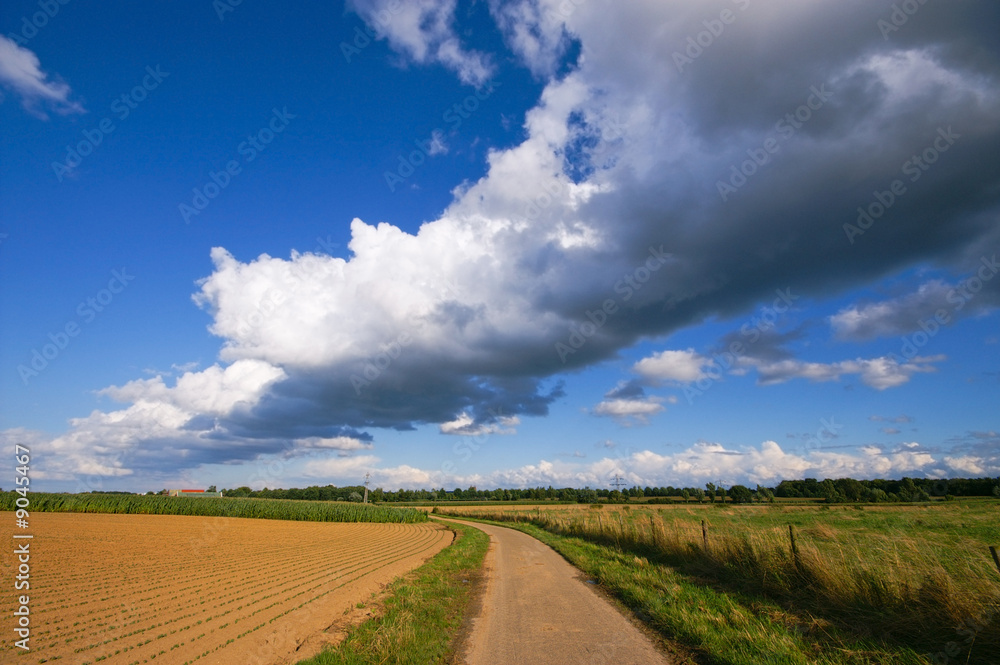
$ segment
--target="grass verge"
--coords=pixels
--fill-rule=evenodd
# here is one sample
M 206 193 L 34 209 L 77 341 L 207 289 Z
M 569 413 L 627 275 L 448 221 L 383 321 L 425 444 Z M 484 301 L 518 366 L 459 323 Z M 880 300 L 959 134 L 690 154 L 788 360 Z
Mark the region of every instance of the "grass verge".
M 451 662 L 454 648 L 453 639 L 461 627 L 467 607 L 473 598 L 490 538 L 483 532 L 470 526 L 448 523 L 448 528 L 457 532 L 455 541 L 414 572 L 390 585 L 383 603 L 384 610 L 381 615 L 352 629 L 341 644 L 297 665 L 427 665 Z
M 924 665 L 929 662 L 924 656 L 907 647 L 857 636 L 826 621 L 796 612 L 793 608 L 759 596 L 714 588 L 703 580 L 693 579 L 668 566 L 611 546 L 594 543 L 577 537 L 553 534 L 531 523 L 507 523 L 471 519 L 522 531 L 547 544 L 600 584 L 666 638 L 677 641 L 696 650 L 698 661 L 721 665 L 873 665 L 877 664 Z

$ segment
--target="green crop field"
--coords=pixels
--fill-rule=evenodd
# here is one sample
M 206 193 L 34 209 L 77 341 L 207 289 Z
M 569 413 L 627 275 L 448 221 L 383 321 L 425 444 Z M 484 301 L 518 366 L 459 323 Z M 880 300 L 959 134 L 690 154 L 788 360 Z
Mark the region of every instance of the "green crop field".
M 415 509 L 326 501 L 303 501 L 245 498 L 207 498 L 112 494 L 59 494 L 31 493 L 30 512 L 62 512 L 187 515 L 334 522 L 414 523 L 427 521 L 426 514 Z M 15 492 L 1 492 L 0 497 L 0 511 L 12 511 L 16 509 L 15 501 L 18 496 Z

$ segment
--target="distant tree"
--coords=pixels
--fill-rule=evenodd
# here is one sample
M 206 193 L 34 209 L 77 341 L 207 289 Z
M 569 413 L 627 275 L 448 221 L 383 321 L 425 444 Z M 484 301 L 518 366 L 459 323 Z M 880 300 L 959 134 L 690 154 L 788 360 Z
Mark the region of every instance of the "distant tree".
M 681 492 L 681 496 L 686 504 L 689 501 L 691 494 L 688 489 L 683 489 Z
M 774 494 L 769 488 L 763 487 L 757 484 L 756 489 L 756 493 L 759 501 L 762 502 L 767 501 L 773 504 L 774 500 Z
M 858 481 L 851 478 L 842 478 L 835 481 L 838 492 L 848 501 L 855 502 L 861 500 L 865 491 L 865 487 Z
M 900 483 L 898 493 L 902 501 L 913 501 L 918 500 L 916 497 L 918 490 L 913 480 L 908 477 L 904 477 Z
M 875 502 L 885 502 L 889 501 L 889 495 L 883 490 L 878 488 L 870 490 L 868 497 L 870 501 Z
M 693 488 L 693 495 L 695 499 L 698 503 L 703 503 L 706 495 L 705 491 L 699 488 Z
M 707 494 L 710 500 L 713 504 L 715 501 L 716 486 L 712 483 L 708 482 L 710 483 L 706 483 Z
M 747 503 L 751 503 L 753 499 L 753 496 L 749 488 L 742 485 L 733 485 L 730 489 L 728 493 L 734 503 L 742 504 Z
M 218 490 L 217 489 L 216 485 L 212 484 L 214 485 L 210 485 L 207 490 L 209 492 L 215 492 Z
M 775 489 L 774 495 L 778 497 L 789 498 L 802 497 L 801 482 L 797 481 L 782 480 Z
M 844 499 L 843 495 L 839 492 L 833 480 L 829 479 L 825 479 L 819 485 L 819 496 L 824 497 L 827 503 L 833 503 L 842 502 Z
M 611 491 L 608 498 L 610 503 L 625 503 L 626 498 L 620 491 L 616 489 Z
M 363 499 L 362 495 L 355 491 L 348 494 L 348 500 L 351 502 L 361 502 Z

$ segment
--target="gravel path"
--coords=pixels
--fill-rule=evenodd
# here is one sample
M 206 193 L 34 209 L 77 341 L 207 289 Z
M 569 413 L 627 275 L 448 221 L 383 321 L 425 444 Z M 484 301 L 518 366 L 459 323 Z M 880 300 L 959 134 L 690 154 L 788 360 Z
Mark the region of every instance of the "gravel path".
M 612 605 L 583 580 L 582 573 L 549 547 L 524 533 L 506 528 L 476 523 L 466 523 L 490 534 L 491 544 L 486 560 L 487 581 L 480 614 L 474 620 L 462 659 L 468 665 L 517 665 L 522 663 L 536 665 L 669 665 L 670 660 L 658 651 L 650 640 Z

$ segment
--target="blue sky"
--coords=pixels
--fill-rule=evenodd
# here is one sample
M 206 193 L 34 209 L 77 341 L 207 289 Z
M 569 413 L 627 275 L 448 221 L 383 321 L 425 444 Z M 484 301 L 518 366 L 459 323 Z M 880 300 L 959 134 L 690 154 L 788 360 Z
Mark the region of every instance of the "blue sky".
M 786 477 L 1000 476 L 998 304 L 1000 96 L 996 9 L 984 3 L 910 5 L 904 14 L 890 2 L 811 3 L 808 7 L 760 0 L 608 2 L 361 0 L 299 10 L 220 0 L 159 5 L 7 2 L 0 17 L 0 303 L 0 438 L 32 447 L 36 488 L 59 491 L 197 486 L 356 484 L 367 472 L 382 487 L 605 486 L 616 473 L 639 485 L 773 484 Z

